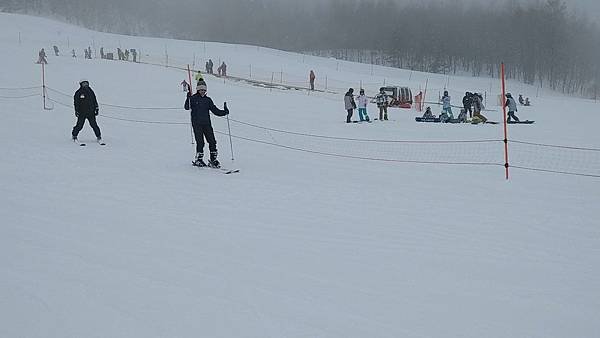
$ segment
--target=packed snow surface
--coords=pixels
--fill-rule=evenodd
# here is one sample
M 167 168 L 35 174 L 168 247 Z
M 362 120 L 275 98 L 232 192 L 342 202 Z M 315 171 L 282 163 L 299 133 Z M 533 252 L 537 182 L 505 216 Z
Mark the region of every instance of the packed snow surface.
M 456 106 L 466 90 L 486 92 L 489 119 L 501 122 L 501 110 L 494 98 L 499 92 L 499 79 L 428 74 L 307 56 L 259 47 L 124 36 L 95 32 L 49 20 L 19 15 L 0 14 L 0 133 L 1 151 L 0 178 L 0 337 L 547 337 L 596 337 L 600 331 L 600 263 L 599 178 L 513 169 L 505 181 L 503 143 L 433 145 L 373 142 L 307 137 L 300 134 L 379 140 L 503 140 L 503 125 L 450 125 L 414 123 L 415 110 L 389 109 L 390 121 L 346 125 L 342 95 L 346 88 L 364 86 L 371 97 L 383 83 L 411 86 L 414 94 L 428 85 L 428 100 L 434 101 L 446 85 Z M 180 84 L 188 72 L 163 65 L 202 68 L 206 59 L 225 60 L 232 76 L 307 86 L 309 70 L 315 70 L 319 92 L 260 87 L 246 82 L 207 76 L 208 93 L 220 108 L 226 100 L 230 109 L 233 162 L 226 119 L 212 117 L 223 167 L 242 169 L 239 174 L 226 175 L 190 166 L 195 152 Z M 600 148 L 600 107 L 595 101 L 567 97 L 509 80 L 507 90 L 530 97 L 535 105 L 519 108 L 518 117 L 537 121 L 532 125 L 509 126 L 509 136 L 523 141 Z M 99 123 L 107 146 L 98 145 L 88 124 L 78 136 L 87 147 L 74 146 L 69 137 L 75 121 L 72 96 L 82 78 L 88 79 L 100 102 Z M 164 66 L 83 58 L 83 47 L 114 51 L 118 47 L 140 49 L 141 60 Z M 534 150 L 520 155 L 515 144 L 515 160 L 532 158 L 568 170 L 567 150 L 547 159 Z M 464 160 L 495 163 L 491 165 L 444 165 L 363 159 Z M 43 109 L 42 89 L 15 89 L 42 86 L 41 66 L 34 63 L 40 48 L 46 48 L 47 109 Z M 369 104 L 369 117 L 377 117 L 376 106 Z M 60 57 L 53 55 L 52 45 L 60 46 Z

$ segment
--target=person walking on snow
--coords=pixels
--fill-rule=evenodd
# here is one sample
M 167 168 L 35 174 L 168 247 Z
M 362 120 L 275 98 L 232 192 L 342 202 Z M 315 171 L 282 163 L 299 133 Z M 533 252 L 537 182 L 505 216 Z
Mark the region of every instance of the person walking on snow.
M 212 59 L 209 59 L 208 61 L 208 65 L 207 69 L 208 68 L 207 72 L 210 74 L 213 74 L 213 67 L 214 65 Z
M 312 70 L 311 69 L 309 77 L 310 85 L 310 90 L 313 91 L 314 91 L 314 86 L 316 77 L 314 71 Z
M 72 131 L 72 140 L 77 141 L 78 134 L 82 129 L 86 120 L 87 119 L 97 138 L 98 142 L 101 142 L 101 132 L 96 120 L 96 117 L 99 112 L 98 103 L 94 91 L 89 86 L 89 82 L 86 80 L 80 80 L 80 88 L 75 92 L 74 99 L 75 116 L 77 117 L 77 122 Z
M 448 115 L 448 118 L 452 119 L 454 118 L 453 115 L 451 107 L 451 98 L 449 95 L 448 91 L 444 91 L 444 94 L 442 98 L 441 99 L 443 105 L 442 114 L 445 113 Z
M 219 66 L 217 70 L 218 70 L 219 76 L 223 76 L 223 77 L 227 76 L 226 69 L 227 67 L 224 61 L 223 61 L 221 65 Z
M 380 92 L 376 97 L 376 102 L 377 106 L 379 109 L 379 120 L 388 120 L 387 108 L 388 106 L 388 98 L 383 87 L 381 89 L 380 87 Z
M 360 121 L 365 121 L 369 122 L 370 120 L 367 111 L 368 98 L 366 97 L 364 89 L 360 89 L 359 95 L 357 99 L 358 99 L 358 109 L 359 117 Z M 364 114 L 364 119 L 363 117 Z
M 344 100 L 345 108 L 347 112 L 347 116 L 346 123 L 350 123 L 353 114 L 353 110 L 356 108 L 356 104 L 353 95 L 353 88 L 349 88 L 349 90 L 345 93 Z
M 184 92 L 188 92 L 191 91 L 191 87 L 190 89 L 189 85 L 185 79 L 180 83 L 182 86 L 182 88 Z
M 192 165 L 202 167 L 207 166 L 203 159 L 204 138 L 208 142 L 210 153 L 210 160 L 208 165 L 212 167 L 219 168 L 220 164 L 217 158 L 217 143 L 211 123 L 209 111 L 218 116 L 224 116 L 230 114 L 225 101 L 223 111 L 215 106 L 211 98 L 206 95 L 207 91 L 206 84 L 197 85 L 197 92 L 193 95 L 188 92 L 184 107 L 187 110 L 191 110 L 191 121 L 196 143 L 196 155 Z
M 517 104 L 516 102 L 510 93 L 507 93 L 506 96 L 507 99 L 504 106 L 508 107 L 508 115 L 507 122 L 511 122 L 511 118 L 513 119 L 517 122 L 519 122 L 519 120 L 515 113 L 517 110 Z
M 48 64 L 46 57 L 46 54 L 44 48 L 42 48 L 39 52 L 39 57 L 37 63 L 40 64 Z

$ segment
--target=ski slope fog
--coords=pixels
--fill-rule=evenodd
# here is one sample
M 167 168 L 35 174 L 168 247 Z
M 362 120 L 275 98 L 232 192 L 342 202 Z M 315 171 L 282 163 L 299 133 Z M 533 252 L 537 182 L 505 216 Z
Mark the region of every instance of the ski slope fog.
M 240 174 L 224 175 L 190 166 L 195 151 L 190 139 L 189 114 L 181 108 L 186 97 L 178 84 L 188 76 L 183 70 L 144 64 L 83 58 L 82 48 L 139 48 L 143 61 L 163 63 L 166 50 L 171 64 L 226 60 L 230 75 L 270 80 L 274 73 L 304 87 L 310 68 L 317 73 L 317 88 L 323 88 L 326 75 L 330 93 L 258 88 L 246 83 L 207 76 L 208 93 L 220 108 L 226 100 L 233 120 L 299 133 L 382 140 L 462 140 L 503 139 L 502 125 L 447 125 L 414 123 L 415 110 L 389 109 L 391 121 L 346 125 L 342 91 L 362 84 L 371 96 L 383 82 L 410 85 L 414 93 L 428 81 L 432 101 L 447 83 L 455 105 L 467 89 L 499 94 L 499 80 L 429 74 L 343 62 L 248 46 L 120 36 L 91 31 L 40 18 L 0 13 L 0 89 L 41 86 L 41 67 L 34 63 L 42 46 L 49 56 L 46 71 L 50 110 L 43 110 L 41 96 L 15 97 L 41 93 L 41 89 L 0 90 L 0 177 L 0 337 L 545 337 L 597 337 L 600 327 L 600 264 L 599 179 L 512 169 L 510 181 L 505 181 L 503 166 L 440 165 L 373 161 L 318 154 L 322 152 L 380 158 L 411 153 L 436 160 L 462 153 L 447 146 L 396 145 L 301 137 L 232 122 L 234 159 L 232 163 L 226 120 L 213 116 L 222 165 L 242 169 Z M 600 148 L 598 104 L 593 101 L 566 97 L 509 80 L 508 91 L 531 97 L 534 106 L 519 108 L 518 117 L 537 121 L 533 126 L 509 126 L 509 136 L 526 141 Z M 99 147 L 88 124 L 78 137 L 89 146 L 77 147 L 69 139 L 75 120 L 71 99 L 81 77 L 88 79 L 100 102 L 99 124 L 108 146 Z M 479 160 L 503 163 L 503 144 L 464 147 L 466 153 Z M 501 122 L 501 109 L 493 102 L 486 113 L 489 119 Z M 53 44 L 60 46 L 62 56 L 53 56 Z M 375 105 L 369 105 L 369 115 L 376 118 Z M 145 111 L 135 107 L 165 107 Z M 77 49 L 77 58 L 70 57 L 71 48 Z M 547 161 L 570 161 L 559 157 Z

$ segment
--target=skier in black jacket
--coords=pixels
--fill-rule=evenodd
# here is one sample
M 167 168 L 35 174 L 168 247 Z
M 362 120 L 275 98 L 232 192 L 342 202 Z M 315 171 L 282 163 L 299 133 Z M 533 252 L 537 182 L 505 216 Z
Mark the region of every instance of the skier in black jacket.
M 209 111 L 211 111 L 218 116 L 224 116 L 230 114 L 225 101 L 223 111 L 215 106 L 211 98 L 206 95 L 207 89 L 206 83 L 197 85 L 197 91 L 193 96 L 189 91 L 184 106 L 186 110 L 191 110 L 191 121 L 196 142 L 196 156 L 193 165 L 202 167 L 207 165 L 203 160 L 204 137 L 209 144 L 210 156 L 210 161 L 208 165 L 212 167 L 219 168 L 220 164 L 217 158 L 217 144 L 211 122 Z
M 469 116 L 470 117 L 472 117 L 473 94 L 469 92 L 466 92 L 465 95 L 462 100 L 464 109 L 466 113 L 468 110 Z
M 76 92 L 74 96 L 74 103 L 75 115 L 77 118 L 77 122 L 72 131 L 72 140 L 77 141 L 78 134 L 82 129 L 87 118 L 97 138 L 98 142 L 101 142 L 101 131 L 96 121 L 96 117 L 99 111 L 98 104 L 95 94 L 89 86 L 89 82 L 86 80 L 80 80 L 80 87 Z

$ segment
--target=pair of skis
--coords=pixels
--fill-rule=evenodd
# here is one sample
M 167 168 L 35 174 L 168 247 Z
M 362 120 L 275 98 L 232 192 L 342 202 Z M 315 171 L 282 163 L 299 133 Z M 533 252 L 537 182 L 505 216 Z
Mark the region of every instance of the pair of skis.
M 231 169 L 220 167 L 216 167 L 208 165 L 200 166 L 192 162 L 192 165 L 199 168 L 200 169 L 211 169 L 224 174 L 231 174 L 238 173 L 241 171 L 238 169 Z
M 77 140 L 73 140 L 74 143 L 79 145 L 80 146 L 85 146 L 88 144 L 81 142 L 80 142 Z M 106 146 L 106 143 L 100 140 L 96 142 L 101 146 Z

